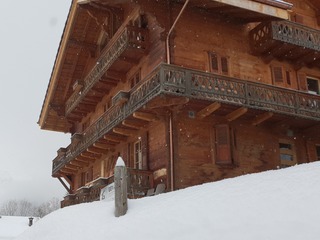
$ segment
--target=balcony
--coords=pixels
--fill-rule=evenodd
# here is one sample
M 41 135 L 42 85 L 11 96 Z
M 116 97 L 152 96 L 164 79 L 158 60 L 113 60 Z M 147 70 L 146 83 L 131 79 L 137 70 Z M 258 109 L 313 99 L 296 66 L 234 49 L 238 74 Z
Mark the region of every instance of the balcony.
M 315 66 L 320 67 L 320 31 L 289 21 L 275 21 L 262 23 L 250 31 L 250 43 L 254 54 L 265 56 L 269 60 L 276 58 L 281 60 L 285 59 L 293 62 L 299 65 Z
M 99 178 L 87 184 L 83 187 L 77 190 L 74 194 L 70 194 L 64 197 L 64 199 L 61 203 L 61 207 L 64 207 L 81 203 L 96 201 L 100 199 L 100 195 L 101 189 L 114 182 L 114 177 L 112 176 L 108 178 Z M 141 197 L 146 196 L 148 190 L 154 187 L 153 178 L 153 172 L 149 171 L 128 168 L 127 184 L 128 194 L 128 198 L 137 198 Z
M 72 174 L 78 170 L 67 166 L 75 159 L 85 152 L 88 148 L 101 139 L 114 128 L 120 124 L 135 112 L 161 94 L 177 97 L 184 97 L 199 101 L 203 100 L 207 102 L 217 102 L 231 106 L 242 107 L 255 110 L 264 111 L 306 119 L 320 121 L 320 96 L 260 83 L 246 81 L 239 79 L 193 70 L 172 65 L 160 64 L 153 72 L 130 91 L 128 100 L 122 105 L 118 104 L 110 108 L 93 124 L 82 134 L 76 137 L 68 147 L 59 153 L 57 157 L 53 162 L 53 176 L 59 176 L 59 172 L 62 171 L 66 174 Z
M 79 121 L 82 117 L 82 116 L 91 111 L 95 106 L 108 91 L 112 85 L 117 84 L 117 81 L 105 81 L 109 78 L 107 72 L 116 61 L 121 61 L 121 67 L 129 66 L 125 69 L 121 69 L 125 72 L 130 69 L 132 62 L 137 62 L 145 52 L 147 48 L 147 37 L 148 33 L 146 29 L 134 25 L 134 20 L 131 20 L 127 25 L 120 28 L 108 44 L 97 61 L 97 63 L 87 75 L 67 101 L 65 107 L 65 114 L 67 117 L 73 114 L 72 119 L 78 118 Z

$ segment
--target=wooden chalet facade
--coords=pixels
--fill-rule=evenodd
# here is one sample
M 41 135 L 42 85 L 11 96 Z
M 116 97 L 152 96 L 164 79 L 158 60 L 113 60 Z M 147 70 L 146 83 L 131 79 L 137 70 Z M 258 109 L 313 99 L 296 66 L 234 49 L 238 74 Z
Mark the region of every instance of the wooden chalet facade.
M 39 120 L 39 124 L 42 129 L 71 133 L 71 143 L 58 150 L 58 155 L 53 161 L 52 176 L 59 179 L 69 192 L 62 204 L 66 205 L 98 199 L 101 188 L 112 181 L 114 165 L 118 155 L 123 158 L 129 168 L 129 191 L 133 198 L 160 183 L 165 183 L 168 191 L 226 178 L 320 160 L 320 4 L 318 0 L 289 0 L 285 1 L 269 0 L 136 0 L 73 0 L 71 6 Z

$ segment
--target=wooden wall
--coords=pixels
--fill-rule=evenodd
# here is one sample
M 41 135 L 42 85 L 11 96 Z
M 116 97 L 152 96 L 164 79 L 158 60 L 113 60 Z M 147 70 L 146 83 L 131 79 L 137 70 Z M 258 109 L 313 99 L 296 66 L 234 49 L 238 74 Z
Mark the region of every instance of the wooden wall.
M 230 177 L 277 168 L 279 164 L 279 139 L 288 139 L 294 143 L 299 164 L 314 158 L 315 152 L 309 146 L 320 142 L 320 138 L 310 139 L 305 136 L 311 136 L 315 133 L 307 134 L 297 131 L 293 137 L 287 137 L 286 127 L 271 128 L 267 124 L 256 127 L 249 124 L 245 121 L 236 120 L 230 124 L 230 128 L 234 131 L 235 135 L 233 150 L 233 164 L 228 166 L 215 163 L 215 145 L 213 133 L 215 124 L 221 123 L 221 119 L 211 116 L 201 120 L 188 118 L 188 109 L 186 108 L 180 112 L 176 112 L 174 118 L 174 155 L 175 185 L 176 189 Z M 261 58 L 252 55 L 249 45 L 248 33 L 252 29 L 252 25 L 244 25 L 224 19 L 218 16 L 199 9 L 187 9 L 178 22 L 170 42 L 172 54 L 171 59 L 173 64 L 209 72 L 209 61 L 208 52 L 212 51 L 228 57 L 229 62 L 230 76 L 246 80 L 264 83 L 273 84 L 270 67 L 280 65 L 294 72 L 294 68 L 290 63 L 274 60 L 267 64 Z M 130 91 L 130 79 L 137 71 L 141 69 L 141 79 L 145 78 L 158 64 L 165 61 L 165 47 L 164 36 L 173 20 L 181 8 L 181 4 L 171 6 L 173 12 L 169 13 L 167 4 L 163 1 L 153 2 L 141 0 L 137 2 L 145 5 L 140 13 L 145 14 L 148 22 L 150 47 L 147 55 L 126 74 L 126 81 L 119 83 L 97 106 L 94 112 L 85 117 L 82 121 L 75 126 L 76 132 L 83 132 L 83 126 L 85 122 L 93 123 L 104 113 L 113 96 L 120 90 Z M 156 182 L 169 182 L 169 163 L 168 118 L 162 115 L 161 120 L 149 124 L 147 129 L 148 139 L 148 170 L 154 171 Z M 134 142 L 138 136 L 147 131 L 141 130 L 137 136 L 129 138 L 126 143 L 119 144 L 114 151 L 91 164 L 83 172 L 93 168 L 93 179 L 101 177 L 101 161 L 109 162 L 105 166 L 105 178 L 110 175 L 117 156 L 128 156 L 128 142 Z M 291 0 L 295 5 L 294 12 L 298 13 L 303 15 L 307 25 L 320 29 L 316 23 L 315 12 L 305 1 Z M 290 88 L 298 89 L 296 74 L 293 74 L 292 84 Z M 75 178 L 75 189 L 81 186 L 80 173 Z M 318 70 L 303 68 L 302 71 L 308 71 L 314 75 L 319 75 Z M 130 12 L 129 8 L 123 10 L 126 17 Z
M 281 140 L 292 142 L 295 150 L 295 156 L 298 163 L 305 163 L 311 161 L 308 154 L 313 154 L 313 158 L 315 158 L 315 150 L 314 145 L 316 142 L 320 143 L 320 139 L 319 135 L 315 135 L 317 139 L 307 141 L 309 134 L 314 136 L 314 133 L 307 133 L 297 128 L 291 128 L 288 135 L 288 126 L 268 123 L 262 124 L 258 126 L 254 126 L 245 120 L 239 119 L 229 123 L 217 116 L 210 116 L 205 119 L 201 120 L 188 117 L 187 109 L 176 114 L 174 123 L 175 133 L 175 159 L 174 163 L 175 167 L 175 188 L 178 189 L 199 184 L 247 174 L 281 168 L 279 144 Z M 228 124 L 232 132 L 234 138 L 231 143 L 233 159 L 231 164 L 218 164 L 215 160 L 215 142 L 214 129 L 216 125 L 221 123 Z M 308 153 L 307 144 L 312 144 L 313 148 Z M 319 128 L 318 133 L 320 134 Z
M 242 24 L 230 19 L 222 18 L 221 16 L 210 13 L 200 9 L 189 9 L 187 8 L 181 17 L 177 24 L 171 41 L 172 61 L 173 64 L 204 71 L 210 71 L 208 52 L 215 52 L 228 58 L 229 62 L 229 66 L 230 76 L 246 80 L 270 84 L 273 84 L 271 69 L 272 66 L 281 66 L 291 72 L 291 86 L 286 86 L 278 85 L 281 87 L 286 87 L 294 89 L 298 89 L 297 76 L 298 73 L 291 63 L 274 59 L 266 63 L 265 59 L 253 55 L 250 49 L 249 42 L 249 31 L 257 25 L 255 24 Z M 311 26 L 309 27 L 319 28 L 316 22 L 315 14 L 315 10 L 307 4 L 300 1 L 293 1 L 295 5 L 294 11 L 303 13 L 306 19 L 304 24 Z M 181 7 L 180 5 L 175 7 L 173 11 L 176 17 Z M 309 69 L 300 69 L 300 71 L 312 71 Z M 318 71 L 317 75 L 320 77 Z

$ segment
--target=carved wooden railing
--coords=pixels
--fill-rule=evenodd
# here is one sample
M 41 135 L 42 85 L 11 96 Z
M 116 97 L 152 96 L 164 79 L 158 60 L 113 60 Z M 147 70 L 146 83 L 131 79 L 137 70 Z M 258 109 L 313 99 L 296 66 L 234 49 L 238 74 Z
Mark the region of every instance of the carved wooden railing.
M 128 168 L 128 186 L 128 194 L 129 196 L 134 198 L 141 197 L 145 196 L 149 188 L 150 189 L 154 187 L 154 185 L 153 172 L 151 171 L 134 169 L 132 168 Z
M 80 135 L 81 137 L 74 141 L 54 160 L 53 169 L 53 174 L 58 172 L 61 167 L 69 162 L 79 155 L 99 139 L 101 138 L 134 112 L 160 94 L 166 94 L 206 100 L 214 101 L 263 110 L 320 121 L 320 96 L 294 90 L 282 88 L 270 85 L 248 81 L 184 68 L 172 65 L 161 64 L 148 76 L 130 91 L 128 101 L 122 105 L 117 105 L 110 108 L 93 124 Z
M 81 203 L 96 201 L 100 199 L 100 193 L 101 189 L 114 182 L 114 176 L 107 178 L 100 178 L 95 180 L 83 187 L 77 190 L 74 194 L 70 194 L 64 197 L 64 199 L 61 203 L 61 207 L 64 207 Z M 128 197 L 133 198 L 137 198 L 145 196 L 148 190 L 154 187 L 153 172 L 151 171 L 127 168 L 127 181 Z
M 292 44 L 301 47 L 314 50 L 316 51 L 320 51 L 320 31 L 298 24 L 294 22 L 286 21 L 275 21 L 269 22 L 261 23 L 250 32 L 251 43 L 254 51 L 259 52 L 263 52 L 267 49 L 269 44 L 274 40 Z
M 97 63 L 83 80 L 82 87 L 80 91 L 75 91 L 66 102 L 65 111 L 65 115 L 69 115 L 77 106 L 81 101 L 88 93 L 92 88 L 101 78 L 105 74 L 108 69 L 125 50 L 129 47 L 137 49 L 147 49 L 147 30 L 137 26 L 133 26 L 127 25 L 127 26 L 120 28 L 108 44 L 97 61 Z

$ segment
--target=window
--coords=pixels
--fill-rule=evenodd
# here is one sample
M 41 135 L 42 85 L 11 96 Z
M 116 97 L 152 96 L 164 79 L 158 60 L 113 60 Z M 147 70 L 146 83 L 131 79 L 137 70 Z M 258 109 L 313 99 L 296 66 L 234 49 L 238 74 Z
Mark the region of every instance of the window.
M 218 164 L 232 164 L 231 141 L 230 136 L 230 130 L 228 125 L 226 124 L 215 125 L 215 162 Z
M 223 56 L 220 55 L 214 52 L 209 52 L 210 72 L 221 74 L 225 75 L 229 75 L 229 62 L 227 57 Z
M 130 84 L 131 89 L 132 88 L 140 82 L 141 78 L 140 69 L 138 72 L 134 74 L 132 78 L 129 80 Z
M 279 143 L 279 152 L 280 162 L 281 168 L 292 166 L 296 164 L 297 164 L 294 148 L 294 144 L 290 141 L 286 140 L 280 140 Z
M 134 168 L 138 169 L 142 169 L 143 165 L 142 167 L 142 144 L 140 139 L 139 141 L 135 142 L 134 145 Z
M 290 70 L 283 68 L 285 67 L 279 66 L 272 66 L 271 68 L 272 74 L 273 84 L 285 87 L 290 87 L 291 85 L 292 74 Z
M 307 76 L 305 73 L 299 73 L 298 75 L 299 89 L 303 91 L 306 91 L 311 94 L 320 95 L 320 79 L 316 77 Z
M 308 93 L 319 95 L 320 95 L 320 93 L 319 80 L 315 78 L 307 77 L 307 85 Z

